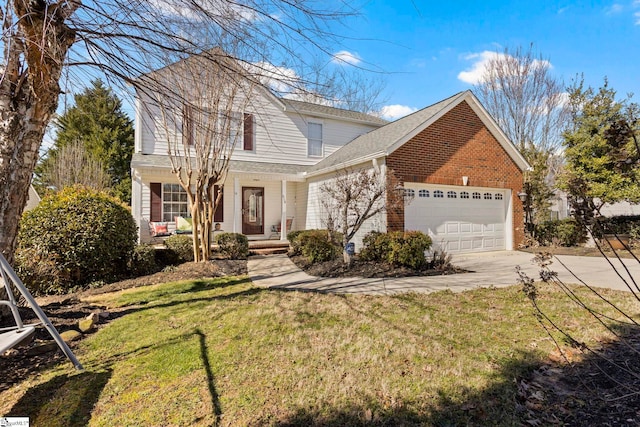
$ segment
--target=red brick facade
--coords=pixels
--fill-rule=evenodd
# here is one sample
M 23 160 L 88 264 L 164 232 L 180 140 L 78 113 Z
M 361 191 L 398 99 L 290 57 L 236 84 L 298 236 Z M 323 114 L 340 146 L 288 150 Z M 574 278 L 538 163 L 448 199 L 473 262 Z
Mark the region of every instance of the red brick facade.
M 520 169 L 467 103 L 463 101 L 427 128 L 390 154 L 386 159 L 387 167 L 395 172 L 399 179 L 405 182 L 411 182 L 448 185 L 462 185 L 462 176 L 469 176 L 468 186 L 475 187 L 508 188 L 512 191 L 514 249 L 518 247 L 524 238 L 523 207 L 517 195 L 522 190 L 523 176 Z M 394 213 L 389 212 L 388 217 L 388 231 L 404 230 L 404 212 Z

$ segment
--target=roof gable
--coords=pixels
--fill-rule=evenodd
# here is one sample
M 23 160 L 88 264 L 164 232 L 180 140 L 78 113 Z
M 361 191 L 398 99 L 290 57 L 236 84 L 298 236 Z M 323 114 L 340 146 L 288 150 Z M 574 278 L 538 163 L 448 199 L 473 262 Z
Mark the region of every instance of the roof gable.
M 314 166 L 310 168 L 309 173 L 313 174 L 325 172 L 334 169 L 346 167 L 388 155 L 431 125 L 462 102 L 466 102 L 521 170 L 530 169 L 529 165 L 493 119 L 469 89 L 454 95 L 448 98 L 363 135 L 357 138 Z

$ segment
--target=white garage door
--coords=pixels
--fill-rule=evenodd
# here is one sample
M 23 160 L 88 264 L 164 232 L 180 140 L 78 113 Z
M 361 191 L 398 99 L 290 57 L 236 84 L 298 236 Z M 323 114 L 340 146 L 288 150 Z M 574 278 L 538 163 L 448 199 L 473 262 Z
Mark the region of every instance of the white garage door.
M 435 248 L 442 248 L 451 253 L 487 251 L 506 249 L 506 235 L 508 191 L 503 189 L 443 186 L 411 183 L 405 183 L 406 190 L 414 192 L 413 200 L 405 209 L 405 230 L 420 230 L 431 236 Z

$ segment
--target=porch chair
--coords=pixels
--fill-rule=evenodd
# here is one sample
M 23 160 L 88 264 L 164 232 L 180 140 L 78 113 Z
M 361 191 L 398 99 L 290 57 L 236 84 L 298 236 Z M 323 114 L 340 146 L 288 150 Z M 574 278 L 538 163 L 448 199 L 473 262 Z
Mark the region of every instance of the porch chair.
M 171 234 L 168 229 L 168 222 L 163 222 L 151 221 L 146 219 L 142 219 L 147 223 L 149 236 L 150 238 L 150 243 L 159 243 L 163 240 L 162 237 L 170 236 Z
M 276 236 L 279 236 L 282 230 L 281 229 L 281 222 L 279 222 L 276 226 L 275 224 L 271 226 L 271 233 L 269 239 L 273 239 L 275 235 Z M 292 225 L 294 217 L 289 217 L 286 219 L 285 234 L 291 230 Z
M 78 370 L 83 370 L 82 366 L 68 346 L 53 326 L 50 321 L 12 268 L 1 252 L 0 255 L 0 279 L 5 289 L 7 300 L 0 300 L 0 305 L 8 306 L 14 319 L 15 326 L 12 326 L 0 328 L 0 354 L 28 340 L 35 332 L 36 326 L 43 325 L 48 332 L 62 351 Z M 25 325 L 22 321 L 14 295 L 11 288 L 11 282 L 27 302 L 38 318 L 41 322 Z

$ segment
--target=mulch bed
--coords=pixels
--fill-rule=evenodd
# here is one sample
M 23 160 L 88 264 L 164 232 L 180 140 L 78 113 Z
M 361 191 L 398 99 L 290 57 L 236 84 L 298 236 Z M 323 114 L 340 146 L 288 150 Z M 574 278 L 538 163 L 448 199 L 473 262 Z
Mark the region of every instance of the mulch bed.
M 402 266 L 397 266 L 387 263 L 368 261 L 363 261 L 355 257 L 351 266 L 346 265 L 341 258 L 312 264 L 304 256 L 291 256 L 290 259 L 300 268 L 310 275 L 320 277 L 353 277 L 376 278 L 410 277 L 415 276 L 429 276 L 460 273 L 466 271 L 452 265 L 448 265 L 440 268 L 435 268 L 428 266 L 422 269 L 414 269 Z

